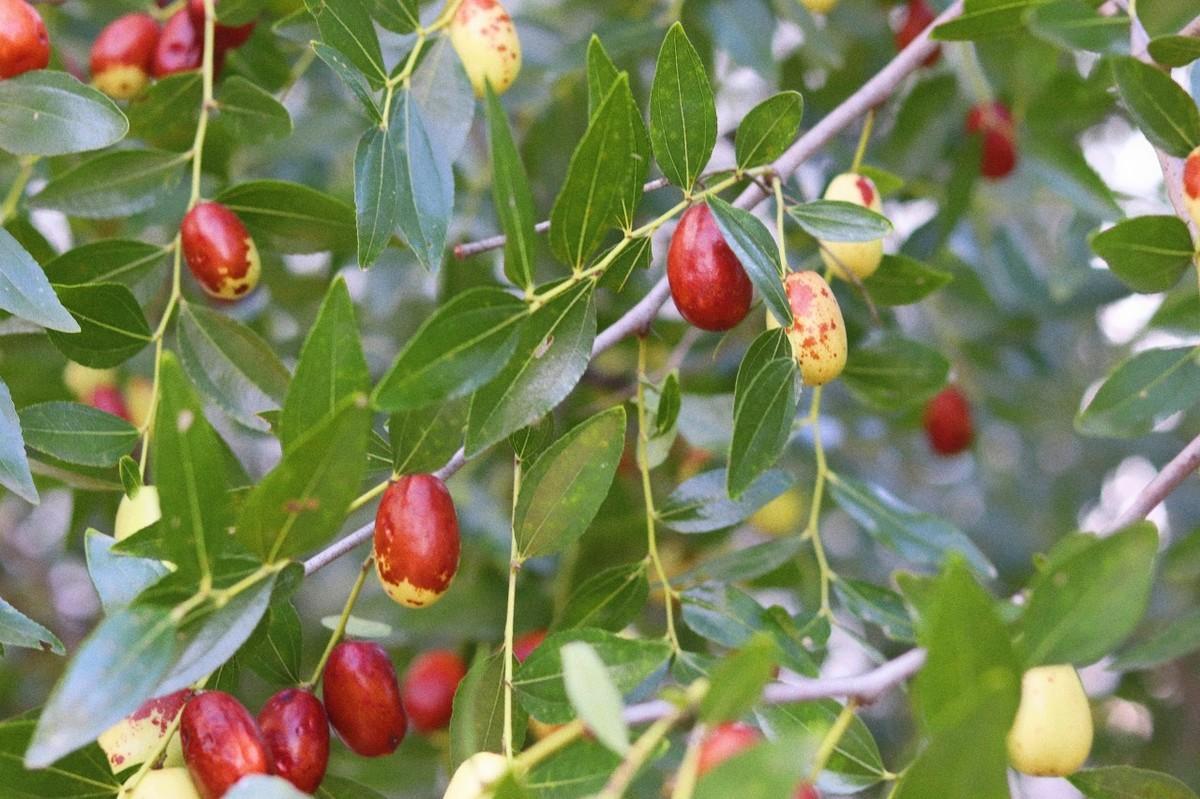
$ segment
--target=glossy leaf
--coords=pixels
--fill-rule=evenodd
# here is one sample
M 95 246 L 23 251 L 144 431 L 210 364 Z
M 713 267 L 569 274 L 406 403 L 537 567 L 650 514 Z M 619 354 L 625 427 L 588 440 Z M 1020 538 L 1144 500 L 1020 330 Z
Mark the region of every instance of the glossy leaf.
M 734 431 L 728 458 L 727 488 L 730 498 L 736 500 L 765 472 L 772 467 L 782 454 L 790 437 L 798 400 L 796 363 L 789 353 L 785 357 L 777 358 L 758 365 L 758 369 L 743 380 L 739 370 L 739 382 L 745 384 L 745 391 L 735 395 Z
M 93 219 L 116 219 L 148 210 L 161 202 L 169 192 L 179 184 L 187 158 L 180 154 L 157 150 L 118 150 L 99 155 L 54 178 L 29 201 L 30 206 L 60 211 L 71 216 Z
M 33 258 L 7 230 L 0 229 L 0 309 L 49 329 L 69 333 L 78 333 L 81 327 L 59 300 L 42 269 Z
M 18 415 L 14 406 L 7 384 L 0 379 L 0 484 L 31 504 L 38 504 L 39 496 L 33 481 L 27 458 Z
M 642 113 L 631 93 L 623 93 L 632 136 L 632 153 L 625 166 L 624 196 L 621 202 L 620 223 L 624 230 L 635 229 L 635 214 L 642 198 L 651 160 L 651 142 Z M 594 33 L 589 41 L 587 57 L 588 101 L 589 118 L 593 117 L 609 92 L 624 74 L 617 68 L 598 37 Z
M 375 97 L 373 89 L 367 79 L 350 61 L 348 57 L 335 48 L 321 42 L 313 42 L 312 46 L 315 53 L 354 94 L 374 124 L 382 123 L 382 112 Z
M 28 747 L 37 723 L 35 719 L 17 718 L 0 723 L 0 780 L 11 799 L 74 799 L 81 797 L 115 796 L 121 785 L 112 772 L 106 756 L 99 746 L 93 743 L 57 761 L 52 769 L 27 769 L 21 756 Z
M 891 222 L 879 213 L 854 203 L 835 200 L 818 200 L 788 207 L 788 213 L 809 235 L 824 241 L 847 242 L 862 242 L 878 240 L 892 231 Z
M 659 53 L 651 89 L 650 112 L 650 134 L 654 155 L 664 174 L 673 183 L 686 191 L 690 189 L 707 164 L 716 142 L 717 124 L 714 95 L 701 59 L 680 24 L 676 23 L 668 31 Z
M 783 285 L 777 245 L 773 237 L 761 221 L 748 212 L 730 205 L 716 196 L 707 201 L 713 218 L 726 242 L 738 259 L 771 312 L 784 328 L 791 327 L 792 313 Z
M 861 402 L 881 412 L 892 413 L 923 404 L 947 384 L 951 365 L 939 352 L 922 344 L 894 335 L 887 335 L 852 349 L 841 378 L 847 387 Z
M 506 241 L 504 249 L 504 266 L 506 277 L 521 289 L 530 289 L 533 284 L 533 272 L 537 238 L 534 228 L 536 223 L 532 192 L 503 107 L 489 84 L 485 101 L 493 171 L 493 200 Z
M 101 149 L 120 141 L 129 129 L 129 122 L 118 108 L 102 93 L 62 71 L 39 70 L 12 77 L 0 82 L 0 148 L 15 155 L 34 156 L 55 156 Z
M 1159 421 L 1174 413 L 1191 407 L 1200 397 L 1200 354 L 1192 347 L 1144 350 L 1118 365 L 1109 375 L 1088 404 L 1075 418 L 1075 427 L 1080 433 L 1091 436 L 1130 437 L 1146 434 Z
M 115 553 L 111 551 L 115 540 L 110 536 L 89 528 L 84 540 L 88 571 L 106 613 L 110 614 L 122 607 L 130 605 L 142 591 L 155 583 L 170 571 L 161 561 Z
M 5 645 L 48 652 L 61 655 L 65 654 L 65 649 L 61 641 L 52 632 L 19 611 L 4 599 L 0 597 L 0 652 Z
M 132 240 L 108 239 L 85 244 L 56 257 L 45 265 L 45 273 L 49 280 L 56 285 L 77 285 L 103 283 L 120 283 L 128 286 L 135 283 L 153 269 L 162 266 L 169 251 L 165 248 Z
M 56 401 L 27 406 L 18 413 L 27 446 L 62 461 L 89 466 L 113 466 L 133 449 L 139 438 L 138 431 L 124 419 L 89 406 L 77 403 Z
M 242 183 L 229 187 L 217 196 L 218 201 L 230 208 L 249 229 L 260 247 L 283 253 L 312 253 L 353 247 L 355 239 L 354 209 L 341 200 L 301 184 L 277 180 L 260 180 Z
M 441 263 L 454 203 L 454 180 L 450 162 L 440 142 L 433 138 L 424 121 L 420 107 L 408 91 L 397 93 L 393 103 L 392 116 L 388 132 L 395 155 L 396 184 L 398 195 L 398 218 L 399 232 L 422 265 L 435 271 Z
M 301 645 L 302 631 L 301 620 L 295 607 L 289 600 L 272 604 L 251 639 L 242 649 L 238 657 L 258 675 L 273 685 L 299 684 L 305 678 L 301 676 Z
M 386 130 L 373 126 L 360 139 L 355 158 L 355 202 L 357 218 L 357 241 L 359 266 L 366 268 L 372 264 L 389 244 L 400 217 L 401 207 L 399 178 L 397 164 L 398 156 L 393 139 Z
M 951 282 L 952 276 L 948 273 L 935 269 L 905 255 L 885 255 L 877 271 L 864 282 L 873 302 L 880 305 L 889 306 L 905 305 L 917 302 Z
M 79 333 L 67 333 L 54 330 L 47 331 L 51 342 L 69 359 L 93 368 L 108 368 L 119 365 L 138 353 L 151 342 L 151 332 L 141 308 L 128 288 L 118 284 L 107 283 L 78 286 L 63 286 L 56 289 L 60 300 L 79 326 Z
M 287 109 L 268 92 L 241 76 L 231 76 L 222 82 L 216 98 L 219 115 L 217 120 L 241 141 L 249 143 L 262 143 L 286 138 L 291 135 L 293 126 L 291 117 Z
M 1153 293 L 1169 290 L 1191 265 L 1194 252 L 1191 235 L 1186 225 L 1178 216 L 1145 216 L 1128 219 L 1090 237 L 1091 248 L 1107 263 L 1114 274 L 1136 292 Z
M 413 474 L 433 472 L 445 464 L 459 448 L 463 439 L 463 430 L 467 419 L 468 403 L 464 398 L 428 406 L 424 408 L 396 413 L 391 416 L 388 425 L 394 472 L 398 474 Z
M 1200 40 L 1193 36 L 1166 35 L 1155 38 L 1148 43 L 1148 50 L 1151 56 L 1157 63 L 1171 67 L 1183 67 L 1200 58 Z
M 1184 90 L 1165 73 L 1132 57 L 1122 57 L 1112 60 L 1111 67 L 1120 95 L 1134 122 L 1155 146 L 1176 157 L 1186 157 L 1195 146 L 1200 146 L 1200 110 Z
M 557 630 L 582 627 L 619 631 L 632 621 L 644 608 L 649 594 L 646 561 L 638 561 L 633 563 L 616 566 L 600 571 L 580 583 L 571 594 L 552 629 Z
M 796 91 L 786 91 L 772 96 L 758 104 L 744 117 L 738 127 L 735 143 L 737 165 L 739 169 L 746 169 L 770 163 L 776 160 L 795 140 L 803 115 L 804 106 L 803 97 Z
M 362 0 L 305 0 L 306 7 L 317 23 L 323 41 L 341 52 L 359 69 L 374 87 L 381 87 L 387 78 L 380 46 L 368 9 Z
M 459 158 L 467 142 L 474 118 L 476 101 L 473 89 L 458 55 L 448 37 L 438 37 L 432 44 L 427 44 L 411 82 L 410 93 L 420 107 L 421 115 L 430 138 L 437 142 L 448 161 L 453 162 Z

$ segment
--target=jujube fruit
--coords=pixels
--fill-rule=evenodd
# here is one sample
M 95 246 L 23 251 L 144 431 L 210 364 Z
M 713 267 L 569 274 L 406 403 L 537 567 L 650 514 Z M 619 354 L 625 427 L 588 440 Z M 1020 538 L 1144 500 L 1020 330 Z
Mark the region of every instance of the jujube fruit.
M 442 799 L 479 799 L 491 795 L 491 789 L 507 772 L 509 767 L 508 760 L 501 754 L 490 752 L 479 752 L 466 759 L 456 770 Z
M 448 650 L 434 650 L 420 655 L 412 661 L 406 673 L 401 690 L 403 706 L 415 729 L 420 732 L 427 733 L 446 728 L 449 724 L 452 713 L 454 696 L 459 684 L 467 672 L 467 667 L 458 655 Z
M 702 776 L 730 758 L 760 743 L 763 739 L 761 733 L 752 726 L 738 722 L 732 722 L 719 725 L 708 732 L 700 746 L 697 768 L 697 774 Z
M 399 746 L 406 732 L 407 723 L 394 667 L 385 650 L 377 644 L 366 642 L 342 642 L 335 647 L 330 656 L 323 676 L 323 692 L 326 710 L 331 724 L 348 747 L 360 755 L 371 757 L 389 754 Z
M 139 95 L 148 85 L 154 61 L 154 55 L 160 32 L 160 26 L 149 14 L 133 13 L 122 16 L 110 23 L 100 32 L 92 46 L 90 58 L 90 68 L 94 85 L 104 93 L 118 99 L 130 99 Z
M 203 799 L 219 799 L 242 778 L 251 774 L 268 774 L 271 769 L 270 759 L 255 720 L 241 703 L 231 695 L 218 691 L 209 691 L 192 698 L 184 708 L 180 728 L 184 758 L 197 789 Z
M 26 72 L 45 68 L 49 64 L 50 52 L 49 38 L 43 20 L 33 6 L 24 0 L 0 0 L 0 79 L 15 77 Z
M 141 376 L 134 376 L 128 380 L 124 388 L 125 403 L 129 411 L 129 419 L 132 424 L 139 429 L 144 429 L 149 422 L 155 402 L 155 393 L 153 381 Z
M 816 14 L 829 14 L 838 4 L 839 0 L 801 0 L 802 5 L 810 12 Z
M 124 495 L 119 503 L 114 523 L 114 536 L 118 542 L 159 521 L 162 517 L 158 487 L 151 485 L 142 485 L 133 492 L 132 496 Z
M 861 281 L 869 277 L 878 269 L 883 257 L 883 239 L 861 242 L 820 241 L 822 259 L 834 276 L 849 280 L 847 270 Z M 866 208 L 877 213 L 882 213 L 881 197 L 873 181 L 867 176 L 851 172 L 837 175 L 831 182 L 824 195 L 824 199 L 847 202 Z
M 970 407 L 966 398 L 958 388 L 952 386 L 944 389 L 932 398 L 926 405 L 923 418 L 923 424 L 930 447 L 938 454 L 949 456 L 957 454 L 970 447 L 974 435 Z
M 982 143 L 980 167 L 981 174 L 986 178 L 994 180 L 1008 176 L 1015 168 L 1017 159 L 1014 122 L 1009 108 L 999 100 L 975 105 L 969 110 L 966 126 L 968 133 L 982 136 Z
M 793 799 L 821 799 L 821 795 L 817 788 L 809 784 L 801 784 L 797 789 L 794 795 Z
M 788 490 L 781 494 L 754 513 L 750 518 L 750 523 L 762 531 L 775 536 L 782 536 L 795 532 L 803 520 L 804 500 L 798 490 Z
M 255 243 L 239 218 L 224 205 L 214 202 L 204 202 L 196 205 L 185 215 L 181 227 L 181 238 L 184 256 L 191 272 L 206 293 L 219 299 L 232 300 L 245 296 L 257 286 L 261 272 L 261 262 Z
M 75 398 L 85 403 L 97 387 L 104 386 L 116 386 L 118 382 L 117 369 L 93 369 L 72 361 L 67 363 L 63 373 L 63 380 L 64 384 Z
M 846 330 L 840 307 L 828 283 L 815 271 L 789 273 L 785 281 L 785 287 L 793 317 L 793 324 L 786 332 L 804 384 L 812 386 L 822 385 L 838 377 L 846 365 L 848 350 Z M 767 329 L 778 328 L 779 324 L 773 313 L 767 312 Z
M 1063 777 L 1072 774 L 1083 766 L 1089 756 L 1093 739 L 1093 728 L 1090 706 L 1077 673 L 1071 665 L 1051 665 L 1031 669 L 1023 674 L 1020 704 L 1007 738 L 1007 745 L 1010 763 L 1017 770 L 1030 775 L 1044 777 Z
M 516 79 L 521 67 L 521 48 L 519 39 L 511 17 L 502 4 L 496 0 L 462 0 L 449 26 L 449 38 L 463 65 L 477 97 L 482 97 L 489 82 L 497 95 L 506 91 Z
M 186 768 L 176 766 L 152 770 L 144 774 L 131 794 L 122 795 L 122 799 L 202 799 Z
M 667 258 L 667 273 L 673 300 L 681 315 L 692 324 L 707 331 L 723 331 L 731 329 L 743 320 L 748 312 L 753 298 L 753 286 L 741 263 L 726 242 L 706 204 L 697 204 L 688 209 L 681 218 L 672 236 Z
M 162 29 L 156 46 L 152 63 L 152 73 L 154 77 L 164 77 L 175 73 L 199 69 L 203 62 L 203 30 L 198 28 L 186 10 L 180 10 L 168 19 Z
M 315 793 L 324 778 L 329 758 L 330 740 L 328 721 L 324 706 L 310 691 L 297 688 L 287 688 L 273 695 L 259 712 L 257 720 L 275 774 L 289 781 L 298 789 L 306 793 Z
M 398 603 L 410 607 L 424 607 L 436 602 L 449 587 L 457 571 L 460 553 L 460 535 L 454 503 L 444 483 L 437 476 L 423 474 L 403 476 L 387 488 L 379 504 L 374 533 L 374 561 L 379 580 L 389 596 Z
M 87 399 L 87 404 L 106 413 L 128 420 L 130 415 L 122 393 L 116 386 L 97 386 Z
M 252 21 L 243 25 L 231 26 L 217 23 L 214 27 L 214 46 L 217 51 L 223 52 L 240 47 L 249 39 L 254 30 L 256 23 Z M 187 10 L 196 28 L 200 30 L 203 37 L 203 27 L 205 19 L 205 7 L 204 0 L 189 0 Z M 219 0 L 214 0 L 214 6 L 219 6 Z
M 894 38 L 897 51 L 903 50 L 914 40 L 934 21 L 936 17 L 933 11 L 925 0 L 909 0 L 902 14 L 900 27 L 895 31 Z M 937 63 L 941 56 L 941 46 L 939 45 L 921 62 L 924 67 L 931 67 Z
M 1196 147 L 1187 157 L 1184 162 L 1183 183 L 1185 205 L 1194 224 L 1200 227 L 1200 147 Z
M 144 703 L 134 712 L 98 736 L 97 742 L 104 753 L 114 774 L 142 764 L 156 753 L 162 738 L 167 732 L 191 695 L 191 690 L 184 689 L 168 695 L 151 699 Z M 183 759 L 179 736 L 175 735 L 169 743 L 166 752 L 165 764 L 171 766 L 183 766 Z
M 543 642 L 548 632 L 544 629 L 536 629 L 520 635 L 514 640 L 513 649 L 513 654 L 518 662 L 524 662 L 535 649 Z

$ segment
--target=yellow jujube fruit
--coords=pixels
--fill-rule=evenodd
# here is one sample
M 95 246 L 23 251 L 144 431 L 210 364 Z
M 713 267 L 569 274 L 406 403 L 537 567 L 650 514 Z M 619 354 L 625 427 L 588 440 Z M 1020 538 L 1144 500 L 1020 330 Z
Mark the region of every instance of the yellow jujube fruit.
M 96 741 L 107 758 L 112 772 L 116 774 L 142 764 L 157 753 L 159 744 L 191 694 L 186 689 L 165 696 L 152 699 L 146 702 L 134 712 L 101 734 Z M 182 766 L 184 762 L 180 740 L 177 734 L 168 742 L 164 764 L 168 766 Z
M 119 542 L 161 519 L 161 509 L 158 490 L 155 486 L 143 485 L 134 492 L 133 496 L 123 496 L 119 504 L 115 519 L 114 536 Z
M 117 799 L 201 799 L 199 794 L 186 768 L 182 767 L 169 767 L 147 772 L 133 790 L 124 789 Z
M 496 0 L 462 0 L 449 26 L 450 40 L 462 63 L 477 97 L 483 97 L 488 81 L 497 95 L 506 91 L 516 79 L 521 67 L 521 51 L 520 42 L 511 17 L 501 3 Z
M 834 276 L 848 280 L 847 269 L 861 280 L 865 280 L 877 270 L 883 258 L 883 239 L 862 242 L 844 242 L 820 241 L 822 259 Z M 825 192 L 824 199 L 847 202 L 867 208 L 878 213 L 883 212 L 879 193 L 869 177 L 848 171 L 835 177 Z
M 1183 184 L 1185 204 L 1195 225 L 1200 228 L 1200 147 L 1196 147 L 1185 159 L 1183 175 Z
M 794 319 L 787 335 L 804 384 L 812 386 L 822 385 L 838 377 L 844 368 L 847 360 L 848 344 L 844 320 L 837 300 L 827 282 L 815 271 L 790 273 L 785 281 L 785 288 Z M 780 326 L 773 313 L 767 312 L 767 329 L 774 329 Z
M 750 517 L 750 523 L 767 534 L 778 536 L 786 535 L 798 531 L 803 521 L 804 500 L 797 490 L 788 490 L 761 508 Z
M 97 388 L 113 386 L 117 385 L 118 378 L 116 369 L 93 369 L 72 361 L 68 363 L 63 372 L 63 382 L 74 397 L 81 402 L 87 402 Z
M 839 0 L 800 0 L 801 4 L 810 12 L 816 14 L 827 14 L 833 10 L 838 4 Z
M 139 375 L 129 379 L 124 389 L 125 403 L 129 413 L 131 423 L 139 429 L 144 429 L 148 422 L 153 408 L 154 398 L 154 389 L 152 381 Z
M 1007 739 L 1009 759 L 1013 768 L 1026 774 L 1042 777 L 1063 777 L 1075 773 L 1088 759 L 1093 739 L 1093 726 L 1089 702 L 1075 669 L 1068 664 L 1032 668 L 1023 675 L 1020 705 Z
M 480 752 L 473 755 L 462 763 L 455 772 L 442 799 L 481 799 L 492 795 L 491 788 L 505 775 L 509 767 L 508 760 L 502 755 L 491 752 Z

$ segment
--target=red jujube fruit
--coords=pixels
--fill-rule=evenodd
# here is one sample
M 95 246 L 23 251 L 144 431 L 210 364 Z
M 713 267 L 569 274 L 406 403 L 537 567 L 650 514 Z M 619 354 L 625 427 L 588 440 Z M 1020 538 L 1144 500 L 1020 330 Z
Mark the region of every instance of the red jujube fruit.
M 120 17 L 109 24 L 100 32 L 92 46 L 90 57 L 90 68 L 94 83 L 102 92 L 119 99 L 130 99 L 138 95 L 148 84 L 153 67 L 155 52 L 160 33 L 160 26 L 149 14 L 133 13 Z
M 360 755 L 370 757 L 385 755 L 395 751 L 405 735 L 407 724 L 394 667 L 385 650 L 377 644 L 366 642 L 341 642 L 332 651 L 323 676 L 323 693 L 329 720 L 347 746 Z
M 197 27 L 184 9 L 169 18 L 163 27 L 156 46 L 152 66 L 152 74 L 159 78 L 180 72 L 200 69 L 203 61 L 203 29 Z M 219 58 L 214 68 L 219 70 Z
M 925 0 L 909 0 L 901 19 L 901 24 L 894 34 L 894 40 L 897 51 L 903 50 L 925 30 L 935 19 L 935 15 L 933 11 Z M 937 63 L 941 56 L 941 48 L 939 44 L 922 62 L 923 66 L 930 67 Z
M 757 729 L 746 724 L 738 722 L 732 722 L 719 725 L 710 731 L 706 736 L 700 747 L 697 774 L 703 775 L 726 760 L 759 743 L 763 740 Z
M 460 536 L 454 503 L 444 483 L 436 476 L 424 474 L 403 476 L 387 488 L 378 507 L 374 535 L 374 558 L 377 574 L 384 589 L 393 600 L 408 607 L 424 607 L 436 602 L 448 588 L 458 568 L 460 552 Z
M 672 297 L 681 315 L 692 324 L 707 331 L 723 331 L 731 329 L 744 319 L 750 308 L 753 296 L 753 286 L 742 265 L 725 241 L 707 205 L 699 204 L 691 207 L 682 216 L 672 236 L 667 259 L 667 271 Z
M 930 446 L 936 453 L 947 456 L 957 454 L 967 449 L 973 440 L 973 427 L 969 402 L 959 389 L 952 386 L 944 389 L 932 398 L 926 405 L 923 422 Z
M 33 6 L 24 0 L 0 0 L 0 79 L 11 78 L 32 70 L 43 69 L 49 64 L 50 46 L 49 39 L 43 20 Z
M 259 712 L 258 722 L 275 774 L 287 780 L 304 793 L 315 793 L 324 778 L 329 758 L 330 740 L 328 721 L 324 706 L 310 691 L 297 688 L 290 688 L 280 691 L 270 698 Z
M 454 696 L 460 682 L 467 673 L 467 667 L 458 655 L 448 650 L 434 650 L 420 655 L 412 661 L 405 676 L 402 688 L 402 701 L 408 717 L 417 731 L 426 733 L 446 728 L 449 724 L 452 713 Z
M 88 404 L 95 408 L 128 421 L 130 417 L 122 392 L 116 386 L 98 386 L 87 399 Z
M 242 778 L 251 774 L 268 774 L 271 769 L 270 759 L 254 718 L 235 697 L 219 691 L 210 691 L 197 695 L 186 704 L 181 717 L 180 733 L 185 762 L 202 799 L 219 799 Z
M 252 36 L 256 23 L 252 21 L 243 25 L 231 26 L 216 24 L 214 30 L 214 45 L 217 50 L 223 52 L 240 47 Z M 205 18 L 205 9 L 204 0 L 190 0 L 187 9 L 195 26 L 202 31 Z M 214 0 L 214 6 L 219 6 L 219 0 Z
M 1015 169 L 1017 159 L 1014 122 L 1009 108 L 999 100 L 973 106 L 968 114 L 966 126 L 968 133 L 982 135 L 982 144 L 980 170 L 984 177 L 995 180 L 1005 177 Z
M 244 296 L 256 287 L 261 273 L 261 263 L 257 249 L 249 233 L 238 217 L 223 204 L 212 202 L 204 202 L 197 205 L 188 212 L 181 225 L 181 237 L 184 257 L 192 274 L 207 293 L 220 299 L 233 300 Z
M 518 662 L 524 662 L 527 657 L 543 642 L 547 634 L 546 629 L 536 629 L 523 634 L 514 640 L 513 649 L 514 656 Z

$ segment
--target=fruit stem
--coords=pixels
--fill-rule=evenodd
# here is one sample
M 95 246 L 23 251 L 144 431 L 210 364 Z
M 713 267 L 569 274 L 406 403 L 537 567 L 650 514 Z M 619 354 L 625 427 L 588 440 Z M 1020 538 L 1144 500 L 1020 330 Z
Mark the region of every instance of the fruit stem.
M 860 137 L 851 166 L 850 172 L 855 173 L 859 173 L 873 129 L 875 117 L 875 112 L 872 108 L 866 115 Z
M 822 771 L 823 771 L 841 739 L 845 734 L 853 720 L 858 706 L 857 700 L 851 696 L 846 703 L 821 743 L 813 762 L 813 765 L 808 778 L 808 782 L 815 784 Z
M 685 716 L 687 711 L 679 709 L 653 723 L 635 742 L 621 764 L 617 767 L 602 791 L 596 795 L 596 799 L 620 799 L 650 756 L 658 750 L 659 745 L 675 725 Z
M 655 520 L 656 516 L 650 473 L 648 446 L 649 442 L 645 397 L 645 385 L 648 379 L 646 371 L 647 338 L 643 334 L 639 339 L 636 402 L 637 406 L 638 428 L 637 460 L 641 477 L 646 515 L 648 554 L 655 567 L 657 575 L 663 587 L 667 629 L 667 636 L 674 653 L 678 654 L 681 650 L 675 627 L 674 616 L 674 600 L 676 596 L 661 560 L 657 546 Z
M 350 504 L 347 511 L 347 516 L 360 509 L 384 492 L 394 479 L 394 475 L 370 489 L 359 496 Z
M 836 579 L 836 575 L 829 565 L 819 531 L 819 519 L 826 481 L 829 475 L 819 420 L 822 388 L 818 385 L 813 392 L 808 421 L 812 428 L 813 442 L 817 473 L 814 484 L 809 519 L 805 529 L 802 534 L 802 539 L 811 539 L 820 572 L 820 606 L 818 615 L 826 617 L 832 622 L 833 618 L 830 601 L 830 584 Z
M 310 679 L 301 686 L 312 691 L 320 682 L 324 671 L 333 649 L 343 637 L 351 614 L 363 587 L 374 557 L 369 555 L 364 561 L 342 611 L 337 625 L 333 631 Z
M 786 277 L 788 270 L 788 262 L 786 248 L 784 217 L 785 204 L 782 189 L 782 182 L 778 175 L 773 175 L 771 182 L 776 208 L 776 235 L 779 258 L 780 277 Z
M 585 731 L 585 726 L 581 720 L 576 719 L 556 729 L 545 737 L 532 745 L 515 758 L 515 762 L 520 769 L 528 771 L 543 761 L 582 737 Z
M 503 753 L 510 763 L 513 759 L 513 658 L 515 619 L 516 583 L 522 562 L 518 551 L 515 526 L 517 506 L 522 484 L 522 460 L 518 457 L 514 457 L 514 464 L 512 498 L 512 512 L 510 528 L 510 556 L 504 641 L 504 726 L 502 732 Z
M 35 166 L 39 159 L 35 156 L 28 156 L 21 159 L 19 171 L 0 208 L 0 225 L 7 223 L 14 214 L 26 187 L 32 176 Z

